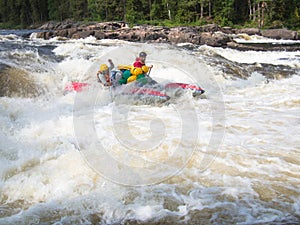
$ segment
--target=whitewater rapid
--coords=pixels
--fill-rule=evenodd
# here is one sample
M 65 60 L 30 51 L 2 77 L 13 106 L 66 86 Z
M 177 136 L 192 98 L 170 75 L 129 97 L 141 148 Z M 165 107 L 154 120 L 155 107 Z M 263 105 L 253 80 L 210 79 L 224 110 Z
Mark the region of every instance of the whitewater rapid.
M 91 37 L 83 40 L 39 40 L 34 38 L 26 40 L 14 35 L 1 35 L 0 64 L 26 71 L 26 75 L 43 91 L 34 97 L 14 96 L 1 96 L 0 104 L 0 224 L 183 224 L 297 224 L 300 220 L 300 120 L 299 116 L 300 108 L 300 52 L 242 52 L 235 50 L 197 46 L 190 50 L 180 47 L 161 44 L 142 44 L 111 40 L 98 41 Z M 169 81 L 199 83 L 205 91 L 205 98 L 194 98 L 187 94 L 168 104 L 160 105 L 127 104 L 113 102 L 109 91 L 99 88 L 95 75 L 101 63 L 110 58 L 117 64 L 131 64 L 141 49 L 148 53 L 148 63 L 155 65 L 150 76 L 161 82 Z M 246 79 L 227 75 L 225 67 L 229 62 L 241 70 L 249 64 L 290 67 L 294 74 L 280 79 L 269 79 L 256 70 Z M 63 95 L 65 85 L 71 80 L 84 81 L 92 84 L 92 88 L 82 93 L 71 93 Z

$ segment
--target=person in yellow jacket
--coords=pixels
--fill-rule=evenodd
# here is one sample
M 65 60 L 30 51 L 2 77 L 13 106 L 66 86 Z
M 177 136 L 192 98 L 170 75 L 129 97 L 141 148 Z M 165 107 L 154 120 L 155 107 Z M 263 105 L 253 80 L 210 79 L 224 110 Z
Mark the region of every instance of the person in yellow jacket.
M 110 76 L 112 69 L 113 71 L 114 65 L 111 59 L 108 60 L 109 66 L 109 68 L 107 64 L 102 64 L 100 67 L 100 68 L 97 73 L 97 77 L 99 82 L 105 86 L 110 86 L 112 85 L 111 74 Z

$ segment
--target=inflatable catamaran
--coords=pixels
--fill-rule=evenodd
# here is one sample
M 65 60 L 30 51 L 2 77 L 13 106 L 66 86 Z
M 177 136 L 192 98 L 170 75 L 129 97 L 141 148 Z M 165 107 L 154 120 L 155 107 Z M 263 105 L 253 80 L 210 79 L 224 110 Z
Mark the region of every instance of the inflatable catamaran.
M 151 99 L 155 102 L 166 102 L 172 98 L 177 97 L 187 92 L 191 93 L 194 98 L 201 95 L 205 92 L 199 85 L 193 84 L 181 83 L 173 82 L 162 84 L 160 84 L 151 78 L 149 75 L 141 76 L 132 80 L 132 81 L 125 84 L 124 85 L 124 81 L 120 82 L 117 81 L 124 78 L 123 74 L 129 73 L 128 70 L 128 66 L 119 66 L 119 71 L 112 71 L 111 75 L 112 85 L 110 89 L 113 93 L 114 96 L 128 96 L 132 97 L 136 99 Z M 91 84 L 84 82 L 75 82 L 75 81 L 67 84 L 65 88 L 64 93 L 73 92 L 81 92 L 89 88 Z M 121 74 L 122 77 L 116 78 L 116 74 Z

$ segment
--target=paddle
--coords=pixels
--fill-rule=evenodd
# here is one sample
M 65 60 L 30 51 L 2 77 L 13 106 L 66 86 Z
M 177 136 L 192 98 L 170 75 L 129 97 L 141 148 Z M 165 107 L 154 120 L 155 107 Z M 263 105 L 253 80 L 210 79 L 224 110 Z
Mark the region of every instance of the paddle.
M 148 70 L 147 76 L 150 76 L 150 73 L 152 69 L 152 67 L 150 67 L 149 72 Z

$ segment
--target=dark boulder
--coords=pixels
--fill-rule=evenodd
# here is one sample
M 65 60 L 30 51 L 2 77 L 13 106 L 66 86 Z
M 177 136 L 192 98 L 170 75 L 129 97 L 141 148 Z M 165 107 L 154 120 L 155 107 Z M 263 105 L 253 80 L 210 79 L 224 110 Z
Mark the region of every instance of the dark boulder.
M 293 31 L 285 29 L 269 29 L 267 30 L 262 30 L 261 33 L 263 37 L 271 38 L 276 39 L 293 40 L 297 40 L 298 38 L 298 33 L 297 31 Z
M 145 38 L 144 36 L 144 41 L 151 41 L 156 40 L 161 38 L 165 38 L 167 36 L 161 33 L 153 32 L 155 33 L 146 33 Z
M 68 30 L 66 29 L 60 29 L 62 30 L 58 30 L 55 32 L 55 36 L 63 37 L 67 37 L 68 35 Z
M 47 40 L 55 36 L 55 33 L 52 31 L 46 31 L 42 32 L 37 32 L 37 33 L 36 37 L 39 38 L 41 38 Z
M 105 37 L 105 33 L 103 31 L 95 30 L 94 35 L 95 38 L 99 40 L 106 38 Z

